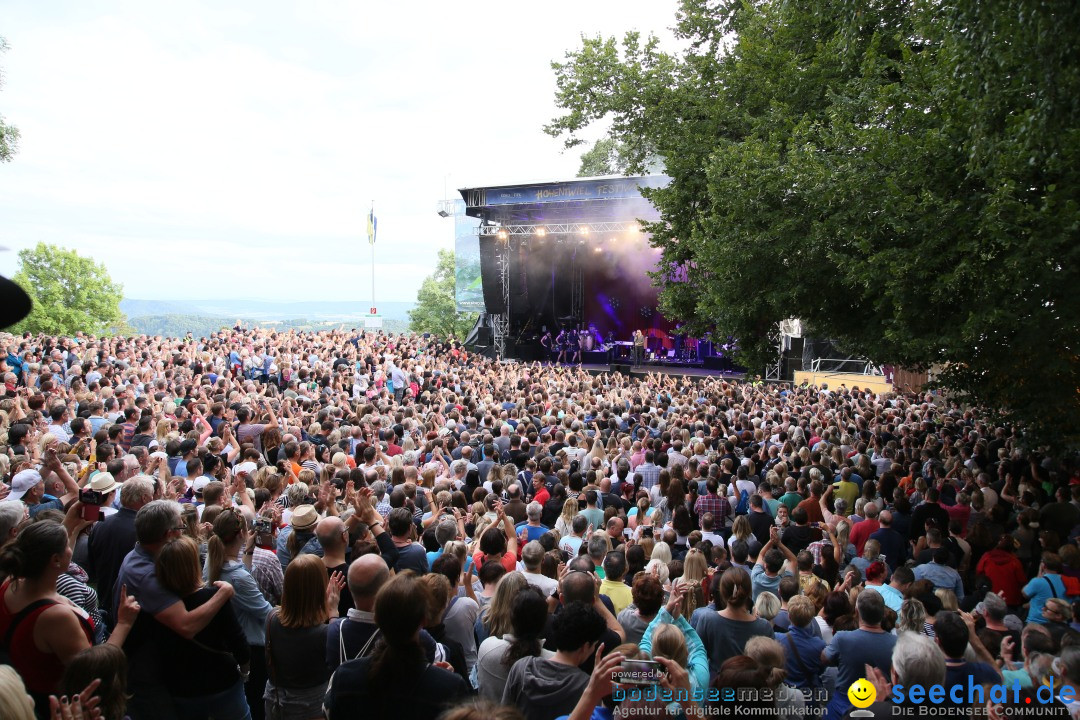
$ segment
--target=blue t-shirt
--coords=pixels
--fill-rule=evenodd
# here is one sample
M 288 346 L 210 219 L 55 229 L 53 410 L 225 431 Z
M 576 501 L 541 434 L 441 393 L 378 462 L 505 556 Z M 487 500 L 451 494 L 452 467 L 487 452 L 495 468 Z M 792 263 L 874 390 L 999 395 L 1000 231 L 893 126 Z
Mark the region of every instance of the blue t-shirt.
M 859 629 L 851 631 L 842 631 L 835 634 L 831 642 L 825 650 L 826 659 L 831 663 L 838 663 L 839 667 L 836 688 L 837 693 L 846 693 L 849 686 L 864 676 L 866 664 L 876 667 L 888 678 L 891 667 L 892 652 L 898 637 L 888 633 L 876 633 Z
M 1023 595 L 1031 600 L 1027 621 L 1042 624 L 1047 622 L 1041 613 L 1047 600 L 1054 597 L 1065 598 L 1066 594 L 1065 586 L 1059 574 L 1048 574 L 1041 577 L 1037 577 L 1028 582 L 1022 590 Z M 1053 593 L 1051 589 L 1051 582 L 1053 586 Z
M 33 518 L 39 513 L 45 510 L 57 510 L 64 513 L 63 504 L 61 500 L 49 495 L 43 495 L 41 501 L 36 505 L 32 505 L 28 506 L 29 517 Z
M 943 684 L 946 694 L 942 702 L 946 706 L 958 707 L 966 704 L 968 683 L 968 676 L 972 678 L 972 686 L 977 687 L 984 685 L 993 685 L 1003 682 L 996 670 L 986 663 L 980 662 L 960 662 L 955 664 L 951 661 L 947 661 L 945 680 Z M 955 702 L 948 691 L 955 686 L 963 688 L 963 694 L 958 694 L 962 699 L 961 703 Z

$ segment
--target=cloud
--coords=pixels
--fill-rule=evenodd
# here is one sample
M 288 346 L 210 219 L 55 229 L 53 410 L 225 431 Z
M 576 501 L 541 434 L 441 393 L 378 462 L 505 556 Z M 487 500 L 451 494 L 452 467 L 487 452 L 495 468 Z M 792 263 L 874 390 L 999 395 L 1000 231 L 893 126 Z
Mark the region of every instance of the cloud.
M 364 236 L 365 214 L 374 200 L 380 231 L 375 260 L 389 282 L 378 286 L 381 301 L 412 300 L 438 249 L 452 246 L 452 224 L 434 215 L 445 187 L 572 176 L 579 160 L 539 130 L 555 113 L 550 62 L 578 44 L 579 33 L 620 34 L 631 27 L 660 31 L 673 20 L 675 2 L 594 0 L 576 5 L 482 2 L 466 7 L 443 3 L 254 2 L 162 4 L 117 1 L 88 7 L 73 1 L 12 7 L 3 31 L 12 48 L 2 59 L 7 84 L 0 92 L 0 111 L 22 131 L 21 151 L 10 165 L 0 166 L 0 243 L 17 251 L 41 240 L 71 247 L 104 262 L 131 298 L 182 299 L 194 292 L 209 297 L 262 297 L 234 279 L 241 271 L 285 300 L 366 298 L 371 255 Z M 0 254 L 0 273 L 14 273 L 15 252 Z

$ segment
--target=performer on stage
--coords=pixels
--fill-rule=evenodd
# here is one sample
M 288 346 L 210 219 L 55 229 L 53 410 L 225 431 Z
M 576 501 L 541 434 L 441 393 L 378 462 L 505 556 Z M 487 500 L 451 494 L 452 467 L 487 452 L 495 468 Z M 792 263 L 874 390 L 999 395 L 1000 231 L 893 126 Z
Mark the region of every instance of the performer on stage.
M 634 366 L 641 366 L 643 363 L 645 347 L 645 336 L 640 329 L 636 329 L 633 334 L 634 351 Z
M 577 329 L 572 327 L 569 332 L 567 342 L 570 358 L 570 364 L 579 364 L 581 359 L 580 333 Z
M 569 337 L 567 329 L 564 327 L 557 336 L 556 341 L 556 345 L 558 349 L 558 356 L 556 362 L 558 364 L 563 364 L 566 358 L 567 352 L 570 348 L 569 343 Z
M 549 363 L 554 356 L 555 346 L 555 341 L 551 330 L 545 330 L 545 334 L 541 337 L 540 343 L 544 349 L 545 358 Z

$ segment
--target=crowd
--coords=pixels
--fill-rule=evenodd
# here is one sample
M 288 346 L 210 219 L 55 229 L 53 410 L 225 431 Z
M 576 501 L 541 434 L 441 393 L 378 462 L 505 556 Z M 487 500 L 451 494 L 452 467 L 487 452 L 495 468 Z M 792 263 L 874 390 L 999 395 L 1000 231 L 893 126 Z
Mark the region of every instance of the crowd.
M 941 396 L 659 375 L 590 374 L 579 368 L 498 362 L 467 353 L 457 342 L 362 332 L 283 333 L 237 327 L 205 339 L 1 336 L 0 479 L 0 716 L 7 718 L 204 719 L 490 718 L 693 717 L 742 714 L 839 719 L 858 711 L 847 691 L 864 678 L 875 688 L 877 716 L 918 711 L 915 685 L 945 687 L 937 711 L 1002 717 L 1036 698 L 1050 715 L 1080 717 L 1073 687 L 1080 684 L 1080 482 L 1075 457 L 1049 457 L 1024 448 L 1019 433 Z M 995 684 L 1017 689 L 1001 701 L 987 695 Z M 980 692 L 950 697 L 955 686 Z

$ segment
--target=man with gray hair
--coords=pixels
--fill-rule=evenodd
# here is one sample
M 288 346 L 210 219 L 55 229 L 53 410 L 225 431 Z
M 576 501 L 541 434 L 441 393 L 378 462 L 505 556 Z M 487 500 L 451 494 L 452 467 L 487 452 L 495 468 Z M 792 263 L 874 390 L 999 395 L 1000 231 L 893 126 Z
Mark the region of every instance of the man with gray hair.
M 541 523 L 541 518 L 543 511 L 543 507 L 539 502 L 533 501 L 526 506 L 526 524 L 520 527 L 518 532 L 519 540 L 522 545 L 537 540 L 551 529 Z
M 0 502 L 0 545 L 2 545 L 16 536 L 20 524 L 29 517 L 28 507 L 20 501 L 13 500 Z
M 545 553 L 543 546 L 537 541 L 530 541 L 525 544 L 522 551 L 522 562 L 525 569 L 523 574 L 529 584 L 539 588 L 543 593 L 545 597 L 550 597 L 558 587 L 558 581 L 541 574 L 541 566 Z
M 120 593 L 124 590 L 139 601 L 141 611 L 125 646 L 129 661 L 128 691 L 131 695 L 127 709 L 135 720 L 175 717 L 175 711 L 168 692 L 161 683 L 161 674 L 150 624 L 156 621 L 184 638 L 191 639 L 205 629 L 234 593 L 232 585 L 221 581 L 212 584 L 218 589 L 204 604 L 192 610 L 187 609 L 182 599 L 160 585 L 155 572 L 155 558 L 166 543 L 179 537 L 183 531 L 178 503 L 166 500 L 154 500 L 143 506 L 135 515 L 136 544 L 124 559 L 114 585 L 112 607 L 118 607 Z
M 606 556 L 610 548 L 610 544 L 605 532 L 601 530 L 592 533 L 588 538 L 587 551 L 589 556 L 593 563 L 596 574 L 602 581 L 606 577 L 603 565 Z
M 863 553 L 863 548 L 870 536 L 880 528 L 878 519 L 879 511 L 879 506 L 874 502 L 868 502 L 863 506 L 864 520 L 853 525 L 850 532 L 850 542 L 855 545 L 856 551 L 856 555 L 861 557 Z
M 876 667 L 867 679 L 878 688 L 877 701 L 866 708 L 864 717 L 915 717 L 923 714 L 927 707 L 925 703 L 917 704 L 908 702 L 908 695 L 904 692 L 904 702 L 898 704 L 892 703 L 892 695 L 887 696 L 882 692 L 887 685 L 906 688 L 917 685 L 927 689 L 936 685 L 946 687 L 946 658 L 935 642 L 927 636 L 913 632 L 902 632 L 896 641 L 892 656 L 892 668 L 886 673 Z
M 120 489 L 120 507 L 118 511 L 92 526 L 88 539 L 88 550 L 84 568 L 97 589 L 101 608 L 108 615 L 113 611 L 114 585 L 125 557 L 136 547 L 136 536 L 135 522 L 138 511 L 154 499 L 154 481 L 145 475 L 137 475 L 124 482 Z

